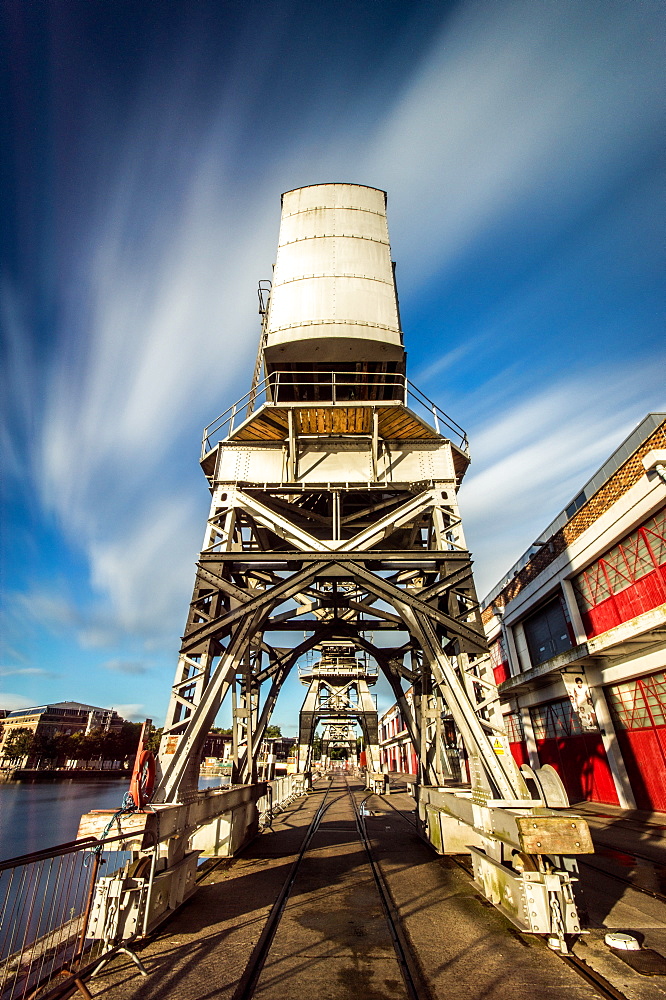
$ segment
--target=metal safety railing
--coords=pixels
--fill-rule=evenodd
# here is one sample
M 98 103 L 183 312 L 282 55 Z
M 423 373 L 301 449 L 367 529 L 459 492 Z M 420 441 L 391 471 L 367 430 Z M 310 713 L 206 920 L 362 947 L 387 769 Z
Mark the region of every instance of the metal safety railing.
M 101 926 L 94 905 L 101 880 L 130 867 L 130 852 L 123 849 L 126 836 L 113 836 L 103 841 L 90 837 L 0 862 L 0 1000 L 26 1000 L 36 994 L 45 995 L 70 980 L 85 996 L 87 992 L 80 979 L 84 967 L 89 970 L 117 948 L 115 929 Z M 154 870 L 153 850 L 142 861 L 145 869 Z
M 131 832 L 101 839 L 89 837 L 0 862 L 0 1000 L 30 1000 L 38 994 L 42 998 L 77 989 L 87 1000 L 91 997 L 84 982 L 118 951 L 127 953 L 145 975 L 141 962 L 127 945 L 144 936 L 170 911 L 171 904 L 161 898 L 171 892 L 159 880 L 167 877 L 165 858 L 158 858 L 159 844 L 138 851 Z M 308 775 L 292 773 L 269 782 L 267 792 L 257 803 L 260 829 L 270 827 L 274 815 L 307 790 Z M 142 830 L 141 839 L 151 834 Z
M 275 814 L 281 811 L 297 798 L 305 794 L 308 786 L 308 775 L 304 773 L 293 773 L 274 779 L 268 783 L 266 794 L 257 800 L 257 806 L 259 813 L 259 824 L 261 830 L 271 826 Z
M 425 420 L 436 432 L 448 436 L 455 445 L 468 453 L 467 433 L 449 416 L 403 375 L 398 373 L 332 372 L 303 373 L 284 371 L 277 371 L 261 381 L 207 426 L 203 431 L 201 456 L 202 460 L 220 441 L 228 439 L 239 426 L 262 406 L 349 406 L 369 406 L 399 404 L 409 407 L 418 417 Z

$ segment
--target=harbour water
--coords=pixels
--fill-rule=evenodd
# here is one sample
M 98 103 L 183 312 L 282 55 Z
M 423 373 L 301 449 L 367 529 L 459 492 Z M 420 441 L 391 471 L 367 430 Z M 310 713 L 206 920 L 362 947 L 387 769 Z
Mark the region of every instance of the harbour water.
M 13 781 L 0 783 L 0 861 L 35 851 L 52 847 L 75 839 L 81 814 L 93 809 L 120 808 L 124 794 L 128 787 L 128 778 L 106 780 L 80 781 L 67 780 L 39 781 Z M 219 787 L 220 778 L 207 778 L 200 781 L 200 787 Z

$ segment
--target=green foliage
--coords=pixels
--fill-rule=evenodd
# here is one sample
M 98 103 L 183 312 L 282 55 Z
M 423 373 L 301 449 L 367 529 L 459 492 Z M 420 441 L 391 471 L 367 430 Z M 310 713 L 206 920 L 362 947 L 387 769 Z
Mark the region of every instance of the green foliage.
M 160 742 L 163 732 L 163 727 L 157 728 L 153 726 L 151 729 L 149 737 L 146 743 L 146 748 L 156 755 L 159 751 Z
M 281 727 L 274 725 L 269 725 L 266 730 L 265 734 L 266 738 L 280 738 L 282 735 L 281 731 Z
M 118 731 L 95 730 L 87 734 L 81 731 L 70 734 L 60 733 L 34 733 L 27 729 L 17 729 L 8 739 L 3 753 L 5 757 L 15 760 L 25 757 L 30 758 L 29 765 L 37 768 L 50 766 L 63 767 L 66 760 L 79 760 L 87 762 L 98 759 L 120 761 L 121 765 L 128 766 L 133 762 L 140 736 L 140 724 L 126 722 Z
M 12 760 L 16 760 L 32 753 L 33 737 L 33 733 L 28 728 L 19 728 L 12 733 L 7 740 L 3 752 L 4 756 Z

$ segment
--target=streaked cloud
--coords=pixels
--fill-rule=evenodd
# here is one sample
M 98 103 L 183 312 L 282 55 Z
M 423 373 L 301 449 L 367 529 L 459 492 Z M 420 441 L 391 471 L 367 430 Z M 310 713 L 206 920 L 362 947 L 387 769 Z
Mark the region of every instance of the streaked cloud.
M 593 372 L 579 372 L 531 390 L 497 411 L 473 431 L 472 464 L 459 495 L 467 542 L 475 557 L 475 576 L 480 597 L 486 594 L 527 548 L 644 416 L 650 401 L 663 399 L 663 381 L 658 367 L 650 370 L 645 363 L 615 367 L 600 364 Z
M 123 704 L 116 704 L 112 706 L 118 714 L 126 720 L 135 722 L 144 721 L 145 715 L 144 706 L 140 703 L 127 703 Z
M 150 669 L 145 663 L 138 661 L 115 659 L 111 659 L 102 664 L 103 668 L 107 670 L 132 676 L 142 675 L 148 673 Z
M 662 99 L 666 70 L 655 21 L 659 8 L 655 3 L 629 5 L 624 2 L 591 3 L 568 0 L 539 5 L 527 0 L 487 1 L 460 5 L 447 21 L 428 58 L 423 61 L 377 129 L 362 160 L 365 174 L 390 192 L 392 241 L 401 266 L 399 273 L 413 292 L 435 274 L 444 279 L 475 245 L 516 215 L 528 238 L 546 229 L 558 229 L 613 185 L 663 125 Z
M 0 670 L 0 677 L 23 676 L 27 677 L 29 676 L 53 678 L 57 676 L 57 674 L 41 668 L 26 668 L 2 667 Z
M 37 704 L 34 700 L 19 694 L 4 692 L 0 692 L 0 708 L 11 711 L 16 711 L 20 709 L 31 707 Z

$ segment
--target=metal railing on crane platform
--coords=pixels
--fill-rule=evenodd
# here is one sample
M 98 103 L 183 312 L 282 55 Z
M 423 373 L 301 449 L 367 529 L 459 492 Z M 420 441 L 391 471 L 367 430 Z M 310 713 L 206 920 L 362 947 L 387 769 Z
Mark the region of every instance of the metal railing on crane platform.
M 277 371 L 256 384 L 242 397 L 204 428 L 201 455 L 202 459 L 221 441 L 227 439 L 254 413 L 264 406 L 350 406 L 403 405 L 409 408 L 420 418 L 426 420 L 435 431 L 449 437 L 458 448 L 468 454 L 468 441 L 466 433 L 456 422 L 403 375 L 398 373 L 330 372 L 307 373 L 303 372 Z
M 86 995 L 80 978 L 117 949 L 117 928 L 100 924 L 94 904 L 101 882 L 126 867 L 129 875 L 131 856 L 124 846 L 128 835 L 119 835 L 102 840 L 89 837 L 0 862 L 0 1000 L 20 1000 L 38 993 L 46 995 L 68 981 Z M 154 872 L 154 848 L 143 864 L 150 872 Z M 148 913 L 144 904 L 141 913 Z
M 88 837 L 0 862 L 0 1000 L 30 1000 L 39 993 L 40 1000 L 77 988 L 86 1000 L 91 997 L 85 984 L 99 966 L 120 951 L 127 953 L 145 975 L 141 962 L 127 945 L 140 940 L 171 912 L 158 885 L 166 859 L 159 859 L 159 843 L 137 852 L 129 849 L 134 839 L 129 832 L 101 838 Z M 268 782 L 266 794 L 257 801 L 259 829 L 270 827 L 274 816 L 307 791 L 307 775 L 294 773 Z

